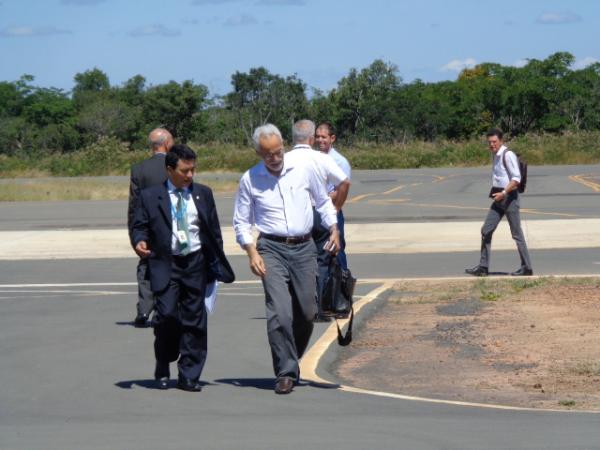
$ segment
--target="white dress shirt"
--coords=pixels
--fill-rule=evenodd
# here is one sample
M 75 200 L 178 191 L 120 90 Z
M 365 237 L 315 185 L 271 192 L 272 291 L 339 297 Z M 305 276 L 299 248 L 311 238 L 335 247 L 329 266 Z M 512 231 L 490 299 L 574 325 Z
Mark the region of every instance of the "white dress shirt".
M 201 247 L 201 243 L 199 233 L 199 225 L 198 212 L 194 203 L 190 187 L 188 187 L 183 191 L 184 207 L 188 223 L 188 236 L 190 253 L 199 250 Z M 171 241 L 172 254 L 179 255 L 180 251 L 177 232 L 178 230 L 177 225 L 176 210 L 179 197 L 178 193 L 174 191 L 177 189 L 168 179 L 167 184 L 171 205 L 172 227 L 172 243 Z
M 262 161 L 250 169 L 242 176 L 236 197 L 233 222 L 237 242 L 242 246 L 253 243 L 252 229 L 253 225 L 262 233 L 286 237 L 294 237 L 303 236 L 311 232 L 313 221 L 311 198 L 315 199 L 315 205 L 325 226 L 329 227 L 337 222 L 335 209 L 325 189 L 324 183 L 315 172 L 312 163 L 306 159 L 291 158 L 286 152 L 282 171 L 279 177 L 272 175 Z
M 332 146 L 326 154 L 330 156 L 343 171 L 346 175 L 349 181 L 351 178 L 351 167 L 347 159 L 334 148 Z M 335 186 L 329 183 L 328 182 L 327 188 L 328 192 L 335 190 Z
M 287 154 L 290 158 L 310 161 L 318 175 L 322 179 L 325 186 L 332 186 L 331 190 L 327 189 L 329 193 L 342 182 L 349 178 L 330 155 L 321 152 L 313 149 L 308 145 L 302 144 L 298 144 Z
M 517 158 L 514 152 L 510 151 L 506 146 L 502 145 L 498 151 L 494 156 L 492 174 L 492 187 L 504 189 L 509 184 L 512 179 L 520 183 L 521 179 L 521 175 Z M 507 152 L 504 161 L 506 164 L 506 169 L 503 162 L 503 154 Z

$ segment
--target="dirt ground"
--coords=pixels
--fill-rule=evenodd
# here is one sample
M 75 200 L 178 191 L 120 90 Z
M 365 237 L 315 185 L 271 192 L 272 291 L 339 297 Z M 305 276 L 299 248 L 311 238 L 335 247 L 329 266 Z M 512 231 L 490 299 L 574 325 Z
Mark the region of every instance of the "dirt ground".
M 457 282 L 407 282 L 397 284 L 375 313 L 356 330 L 353 344 L 340 350 L 340 357 L 333 370 L 343 383 L 363 388 L 431 398 L 538 408 L 600 410 L 600 278 L 572 279 L 479 279 Z

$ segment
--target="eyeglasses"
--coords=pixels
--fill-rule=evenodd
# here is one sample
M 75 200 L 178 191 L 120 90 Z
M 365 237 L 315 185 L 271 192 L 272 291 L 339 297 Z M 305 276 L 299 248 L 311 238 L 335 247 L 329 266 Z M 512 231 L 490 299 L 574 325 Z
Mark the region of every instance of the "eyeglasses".
M 285 150 L 281 149 L 274 153 L 264 154 L 262 155 L 263 159 L 268 160 L 273 160 L 283 158 L 284 152 L 284 151 Z

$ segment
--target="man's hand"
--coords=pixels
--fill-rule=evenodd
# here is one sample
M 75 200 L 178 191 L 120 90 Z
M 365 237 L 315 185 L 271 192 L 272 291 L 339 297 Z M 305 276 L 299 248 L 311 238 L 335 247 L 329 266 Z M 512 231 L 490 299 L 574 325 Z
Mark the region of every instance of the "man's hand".
M 350 183 L 349 179 L 347 179 L 342 182 L 336 187 L 336 193 L 335 197 L 332 197 L 332 201 L 337 211 L 341 210 L 346 200 L 349 193 Z
M 263 258 L 260 255 L 256 249 L 256 246 L 253 244 L 248 244 L 244 246 L 249 258 L 249 263 L 251 271 L 256 275 L 262 278 L 266 275 L 266 269 Z
M 136 244 L 134 251 L 138 254 L 139 258 L 145 258 L 151 255 L 151 251 L 148 249 L 146 241 L 141 241 Z
M 341 249 L 340 239 L 339 235 L 339 231 L 336 224 L 330 227 L 330 234 L 329 239 L 325 245 L 324 249 L 330 253 L 330 254 L 335 256 Z
M 492 194 L 494 201 L 499 202 L 505 199 L 506 197 L 506 196 L 503 192 L 500 192 Z

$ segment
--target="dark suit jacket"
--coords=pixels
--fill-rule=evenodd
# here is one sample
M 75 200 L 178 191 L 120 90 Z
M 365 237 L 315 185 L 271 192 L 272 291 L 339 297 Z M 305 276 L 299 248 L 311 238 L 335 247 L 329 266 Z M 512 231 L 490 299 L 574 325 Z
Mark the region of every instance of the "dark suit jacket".
M 139 197 L 141 191 L 146 188 L 164 183 L 167 178 L 167 174 L 165 164 L 165 154 L 156 153 L 152 157 L 132 166 L 131 170 L 129 199 L 128 210 L 128 227 L 130 240 L 133 246 L 132 233 L 132 229 L 134 217 L 134 213 Z
M 138 205 L 135 209 L 132 231 L 132 238 L 134 246 L 141 241 L 146 241 L 151 252 L 149 259 L 150 279 L 153 291 L 157 292 L 162 290 L 166 287 L 171 275 L 172 252 L 171 248 L 172 236 L 172 225 L 171 204 L 166 182 L 146 189 L 141 192 Z M 194 183 L 192 187 L 191 195 L 198 211 L 200 238 L 208 272 L 207 281 L 211 282 L 215 279 L 227 283 L 233 282 L 235 278 L 234 273 L 224 254 L 222 238 L 219 221 L 212 191 L 209 187 Z

